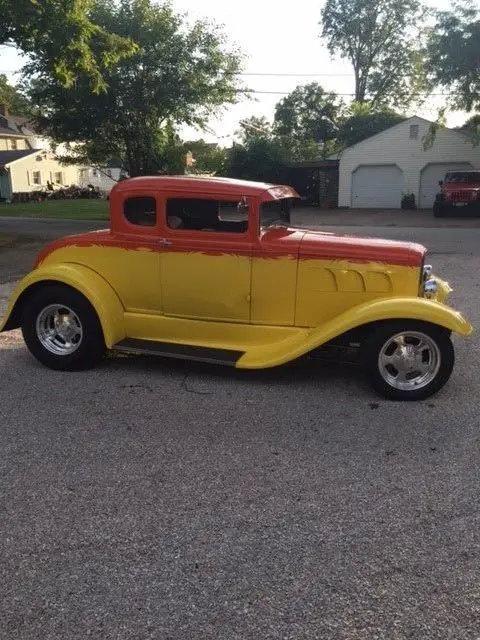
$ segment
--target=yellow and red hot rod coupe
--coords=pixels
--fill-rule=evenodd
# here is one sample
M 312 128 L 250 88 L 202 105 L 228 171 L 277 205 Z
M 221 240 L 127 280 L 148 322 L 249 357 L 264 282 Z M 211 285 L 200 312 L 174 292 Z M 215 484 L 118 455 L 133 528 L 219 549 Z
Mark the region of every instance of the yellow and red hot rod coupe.
M 320 351 L 326 346 L 355 347 L 366 375 L 377 392 L 389 398 L 407 400 L 422 399 L 438 391 L 449 379 L 455 360 L 450 334 L 470 335 L 472 328 L 462 315 L 444 304 L 450 287 L 432 274 L 431 266 L 425 264 L 426 248 L 417 244 L 328 233 L 293 227 L 290 223 L 290 205 L 298 195 L 291 187 L 229 179 L 182 177 L 139 177 L 118 183 L 109 195 L 111 229 L 64 237 L 42 250 L 31 272 L 17 285 L 0 326 L 1 332 L 21 327 L 28 348 L 42 364 L 57 370 L 73 370 L 94 367 L 109 350 L 140 352 L 227 364 L 246 369 L 274 367 Z

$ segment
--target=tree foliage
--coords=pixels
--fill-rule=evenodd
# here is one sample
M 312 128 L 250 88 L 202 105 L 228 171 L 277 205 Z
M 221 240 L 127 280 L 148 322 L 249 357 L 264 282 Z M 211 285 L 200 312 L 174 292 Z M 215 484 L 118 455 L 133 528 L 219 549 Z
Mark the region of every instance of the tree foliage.
M 117 156 L 124 158 L 126 171 L 132 176 L 163 171 L 167 148 L 173 150 L 177 145 L 169 130 L 183 124 L 200 126 L 224 104 L 235 102 L 237 98 L 236 75 L 240 66 L 240 57 L 237 51 L 226 49 L 223 32 L 219 28 L 200 21 L 188 26 L 183 16 L 175 13 L 170 5 L 158 5 L 151 0 L 122 0 L 114 5 L 108 0 L 98 0 L 91 14 L 92 20 L 107 32 L 132 39 L 139 48 L 136 53 L 105 69 L 104 76 L 108 90 L 95 94 L 91 92 L 87 76 L 81 76 L 73 87 L 67 91 L 58 80 L 50 74 L 47 66 L 36 65 L 39 75 L 31 85 L 31 97 L 46 115 L 37 124 L 57 141 L 82 142 L 84 154 L 104 157 Z
M 228 155 L 227 150 L 215 144 L 208 143 L 202 139 L 198 140 L 190 141 L 184 143 L 184 148 L 186 153 L 191 152 L 194 157 L 194 166 L 190 169 L 190 173 L 207 174 L 222 176 L 226 175 L 228 164 Z
M 19 87 L 10 84 L 6 75 L 0 73 L 0 104 L 4 104 L 10 114 L 20 115 L 24 116 L 29 114 L 30 110 L 30 102 L 20 89 Z
M 312 140 L 318 143 L 322 143 L 335 137 L 339 115 L 343 106 L 341 101 L 335 93 L 327 92 L 317 83 L 313 82 L 304 86 L 299 86 L 276 105 L 274 122 L 275 132 L 279 135 L 283 135 L 302 140 Z
M 422 7 L 419 0 L 327 0 L 322 13 L 322 34 L 332 55 L 336 55 L 349 60 L 353 67 L 355 79 L 355 102 L 370 101 L 375 105 L 403 107 L 418 99 L 426 87 L 426 78 L 423 68 L 422 38 L 418 25 L 422 23 Z
M 374 109 L 371 104 L 365 103 L 353 103 L 346 112 L 340 123 L 338 134 L 338 139 L 339 145 L 343 148 L 356 144 L 367 138 L 377 134 L 403 121 L 405 117 L 390 109 Z
M 0 44 L 13 44 L 32 57 L 33 69 L 38 61 L 43 69 L 48 68 L 63 86 L 70 87 L 82 76 L 87 75 L 92 89 L 97 92 L 105 87 L 103 72 L 104 68 L 116 63 L 121 58 L 132 53 L 136 48 L 129 39 L 110 32 L 97 23 L 92 16 L 95 0 L 0 0 Z
M 451 102 L 456 108 L 468 111 L 475 109 L 480 109 L 480 11 L 472 3 L 456 3 L 452 11 L 437 13 L 437 22 L 434 28 L 430 31 L 427 48 L 428 54 L 428 71 L 433 81 L 438 85 L 444 88 L 451 89 L 453 95 Z

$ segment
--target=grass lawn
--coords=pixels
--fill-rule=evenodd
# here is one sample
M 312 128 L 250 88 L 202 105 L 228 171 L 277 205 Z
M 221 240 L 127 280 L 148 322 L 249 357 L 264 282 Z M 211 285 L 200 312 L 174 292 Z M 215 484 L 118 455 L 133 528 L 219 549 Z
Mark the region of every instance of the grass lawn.
M 37 202 L 6 204 L 0 204 L 0 217 L 5 216 L 11 216 L 41 218 L 70 219 L 79 220 L 101 220 L 108 219 L 108 203 L 106 200 L 84 199 L 76 200 L 54 200 L 42 202 Z

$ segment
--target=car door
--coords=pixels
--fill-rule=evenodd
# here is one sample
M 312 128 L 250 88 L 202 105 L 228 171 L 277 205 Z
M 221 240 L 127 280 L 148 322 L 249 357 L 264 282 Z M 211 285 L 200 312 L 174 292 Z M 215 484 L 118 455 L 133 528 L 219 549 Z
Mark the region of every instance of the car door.
M 242 323 L 250 323 L 250 299 L 253 235 L 255 231 L 249 217 L 249 199 L 210 195 L 198 195 L 188 197 L 165 193 L 163 218 L 164 230 L 159 243 L 161 254 L 161 280 L 163 311 L 165 315 L 195 319 Z

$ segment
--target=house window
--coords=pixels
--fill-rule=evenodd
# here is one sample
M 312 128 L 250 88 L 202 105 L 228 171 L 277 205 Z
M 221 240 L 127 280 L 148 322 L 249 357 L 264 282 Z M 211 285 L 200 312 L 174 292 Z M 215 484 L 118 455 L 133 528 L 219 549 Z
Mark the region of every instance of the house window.
M 17 140 L 15 139 L 11 139 L 10 142 L 11 150 L 17 150 Z
M 36 185 L 41 185 L 41 172 L 39 171 L 34 171 L 32 174 L 33 184 Z
M 106 172 L 107 176 L 111 178 L 112 176 L 112 171 L 111 169 L 107 169 Z
M 156 200 L 152 197 L 132 197 L 125 200 L 124 207 L 124 217 L 132 224 L 140 226 L 147 226 L 152 227 L 156 225 L 157 216 L 156 215 Z
M 206 231 L 240 233 L 245 233 L 248 228 L 248 205 L 243 201 L 224 201 L 205 199 L 187 199 L 177 198 L 167 200 L 167 224 L 170 228 L 200 231 Z
M 410 125 L 410 139 L 413 140 L 417 140 L 419 135 L 419 125 L 415 125 Z
M 55 172 L 54 175 L 54 180 L 55 184 L 59 184 L 59 185 L 63 184 L 63 181 L 62 172 Z

